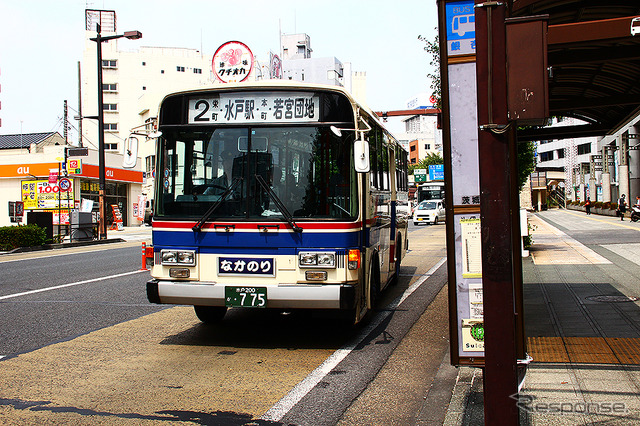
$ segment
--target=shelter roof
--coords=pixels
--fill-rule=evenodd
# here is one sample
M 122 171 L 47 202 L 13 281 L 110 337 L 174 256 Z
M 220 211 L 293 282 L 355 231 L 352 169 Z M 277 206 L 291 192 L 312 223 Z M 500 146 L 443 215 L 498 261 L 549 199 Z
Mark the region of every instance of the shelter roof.
M 613 133 L 632 118 L 640 114 L 640 35 L 631 35 L 631 23 L 633 18 L 640 17 L 640 3 L 636 0 L 510 0 L 511 17 L 548 15 L 548 64 L 551 69 L 549 79 L 549 110 L 551 115 L 574 117 L 586 121 L 587 125 L 562 130 L 563 134 L 549 128 L 538 129 L 519 132 L 519 139 L 544 139 L 589 136 L 602 136 Z
M 25 148 L 29 148 L 32 143 L 39 144 L 46 141 L 53 136 L 57 134 L 57 132 L 47 132 L 43 133 L 31 133 L 7 135 L 0 135 L 0 149 L 8 149 Z

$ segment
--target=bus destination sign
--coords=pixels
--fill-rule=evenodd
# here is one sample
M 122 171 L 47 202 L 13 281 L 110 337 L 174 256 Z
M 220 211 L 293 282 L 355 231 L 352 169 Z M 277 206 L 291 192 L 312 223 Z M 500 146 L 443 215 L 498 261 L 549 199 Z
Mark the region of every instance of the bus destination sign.
M 240 92 L 236 93 L 222 93 L 218 96 L 193 98 L 189 100 L 188 124 L 207 124 L 211 123 L 226 124 L 259 123 L 281 123 L 314 122 L 319 121 L 319 96 L 311 93 L 289 92 L 258 93 L 248 92 Z

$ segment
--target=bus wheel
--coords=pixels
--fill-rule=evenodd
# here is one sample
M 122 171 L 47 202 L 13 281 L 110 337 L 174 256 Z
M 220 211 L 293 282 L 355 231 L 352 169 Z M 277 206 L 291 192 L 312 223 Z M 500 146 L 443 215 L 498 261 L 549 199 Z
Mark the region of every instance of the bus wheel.
M 227 307 L 211 306 L 194 306 L 195 313 L 199 320 L 206 324 L 213 324 L 217 323 L 221 321 L 225 315 L 227 311 Z
M 399 235 L 396 241 L 395 252 L 395 272 L 393 277 L 390 283 L 391 286 L 394 286 L 398 284 L 401 264 L 402 254 L 402 243 Z

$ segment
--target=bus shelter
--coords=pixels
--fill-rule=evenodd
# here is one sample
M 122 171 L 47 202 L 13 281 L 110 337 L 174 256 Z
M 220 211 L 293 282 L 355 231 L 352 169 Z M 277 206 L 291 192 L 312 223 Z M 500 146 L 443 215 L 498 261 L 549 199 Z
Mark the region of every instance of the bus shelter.
M 513 395 L 518 393 L 518 365 L 527 363 L 522 310 L 522 264 L 520 252 L 520 219 L 516 181 L 516 160 L 518 141 L 612 135 L 640 110 L 640 4 L 623 0 L 508 0 L 501 2 L 442 0 L 439 4 L 439 14 L 447 218 L 447 239 L 450 303 L 452 364 L 484 367 L 485 423 L 490 424 L 518 424 L 518 409 Z M 587 124 L 557 128 L 545 127 L 550 116 L 576 117 Z M 463 203 L 466 198 L 477 202 Z

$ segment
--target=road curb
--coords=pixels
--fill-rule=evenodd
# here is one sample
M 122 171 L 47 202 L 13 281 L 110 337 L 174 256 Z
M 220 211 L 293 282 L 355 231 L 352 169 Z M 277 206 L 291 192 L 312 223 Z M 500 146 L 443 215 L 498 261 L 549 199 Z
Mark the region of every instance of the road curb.
M 110 239 L 90 241 L 76 242 L 68 243 L 48 244 L 44 244 L 40 246 L 19 247 L 10 251 L 0 252 L 0 255 L 13 254 L 47 250 L 51 250 L 67 248 L 79 247 L 112 243 L 125 242 L 122 238 L 113 238 L 115 239 Z

